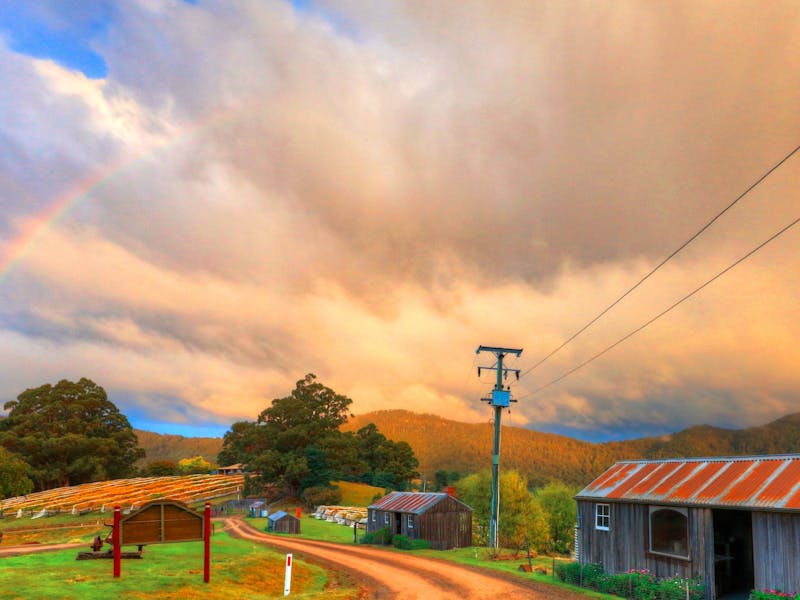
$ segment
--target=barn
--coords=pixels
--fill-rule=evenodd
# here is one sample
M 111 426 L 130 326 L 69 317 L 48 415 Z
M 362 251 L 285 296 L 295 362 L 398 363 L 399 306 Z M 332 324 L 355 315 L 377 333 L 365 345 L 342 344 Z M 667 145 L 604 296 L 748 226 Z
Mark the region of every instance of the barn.
M 268 529 L 277 533 L 291 533 L 296 534 L 300 533 L 300 520 L 294 516 L 290 515 L 284 511 L 278 511 L 266 517 L 268 518 Z
M 433 549 L 447 549 L 472 546 L 472 509 L 450 494 L 440 493 L 392 492 L 368 507 L 367 532 L 374 532 L 387 526 L 393 534 L 401 534 L 413 539 L 423 539 L 428 541 Z
M 646 569 L 658 576 L 700 577 L 705 585 L 707 599 L 744 597 L 752 589 L 772 588 L 800 593 L 800 455 L 794 455 L 620 461 L 592 482 L 575 497 L 578 505 L 578 523 L 576 531 L 576 557 L 579 562 L 602 564 L 607 573 Z

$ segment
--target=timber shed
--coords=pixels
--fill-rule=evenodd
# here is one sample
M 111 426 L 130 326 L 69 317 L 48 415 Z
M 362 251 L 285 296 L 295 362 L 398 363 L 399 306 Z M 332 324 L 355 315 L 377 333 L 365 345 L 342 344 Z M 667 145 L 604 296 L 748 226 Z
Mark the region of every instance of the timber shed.
M 279 533 L 300 533 L 300 520 L 284 511 L 278 511 L 268 516 L 268 526 L 269 530 Z
M 401 534 L 413 539 L 423 539 L 429 541 L 433 549 L 447 549 L 472 546 L 472 509 L 461 501 L 446 493 L 392 492 L 368 507 L 367 532 L 374 532 L 387 526 L 393 534 Z
M 576 535 L 576 557 L 579 562 L 602 564 L 608 573 L 647 569 L 658 576 L 700 577 L 705 585 L 705 598 L 744 597 L 752 589 L 776 588 L 788 592 L 800 593 L 800 454 L 791 455 L 622 461 L 615 464 L 577 494 L 578 520 Z

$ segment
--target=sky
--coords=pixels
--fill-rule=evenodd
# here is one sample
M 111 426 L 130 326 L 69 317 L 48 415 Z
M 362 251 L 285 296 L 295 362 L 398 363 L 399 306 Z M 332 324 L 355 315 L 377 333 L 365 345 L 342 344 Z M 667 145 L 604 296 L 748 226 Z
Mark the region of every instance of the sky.
M 251 420 L 308 373 L 353 400 L 353 413 L 402 408 L 469 422 L 490 422 L 492 409 L 479 400 L 492 389 L 491 354 L 475 354 L 479 344 L 524 349 L 505 363 L 524 375 L 508 381 L 517 400 L 502 423 L 598 441 L 669 433 L 697 423 L 736 428 L 763 424 L 800 408 L 800 225 L 790 229 L 651 325 L 557 383 L 547 385 L 639 327 L 800 217 L 800 153 L 795 154 L 603 317 L 544 363 L 535 365 L 613 302 L 800 144 L 800 11 L 795 1 L 558 2 L 281 0 L 36 0 L 8 0 L 0 18 L 0 402 L 38 385 L 86 376 L 102 386 L 135 428 L 186 435 L 222 435 L 234 421 Z

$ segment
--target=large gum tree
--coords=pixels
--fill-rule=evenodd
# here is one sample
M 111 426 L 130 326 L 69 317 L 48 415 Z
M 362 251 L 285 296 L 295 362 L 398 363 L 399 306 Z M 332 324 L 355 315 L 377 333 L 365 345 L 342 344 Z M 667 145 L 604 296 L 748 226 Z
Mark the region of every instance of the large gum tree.
M 89 379 L 83 378 L 76 382 L 63 380 L 54 385 L 47 384 L 24 391 L 13 401 L 8 402 L 3 406 L 10 414 L 0 422 L 0 445 L 21 458 L 29 465 L 29 475 L 38 490 L 130 476 L 135 472 L 134 464 L 144 453 L 128 420 L 108 398 L 104 389 Z

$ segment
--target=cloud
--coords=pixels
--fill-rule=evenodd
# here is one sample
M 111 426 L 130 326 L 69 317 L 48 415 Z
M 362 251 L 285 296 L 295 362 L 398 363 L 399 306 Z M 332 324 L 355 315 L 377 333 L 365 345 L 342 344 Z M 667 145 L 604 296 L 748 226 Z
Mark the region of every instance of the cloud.
M 68 212 L 42 229 L 0 283 L 0 394 L 9 400 L 25 388 L 63 377 L 92 376 L 152 422 L 159 406 L 176 405 L 162 417 L 179 423 L 195 407 L 202 422 L 254 418 L 271 398 L 286 395 L 306 371 L 354 399 L 356 411 L 403 407 L 468 420 L 483 420 L 485 384 L 474 377 L 479 343 L 525 347 L 511 366 L 526 370 L 599 312 L 797 144 L 800 55 L 791 4 L 779 4 L 768 14 L 745 2 L 731 4 L 724 14 L 693 2 L 671 6 L 498 3 L 319 2 L 298 12 L 285 2 L 124 2 L 114 12 L 101 48 L 109 73 L 102 81 L 0 47 L 3 83 L 15 92 L 2 100 L 0 178 L 5 191 L 0 219 L 0 257 L 45 208 L 72 189 Z M 795 158 L 770 177 L 677 258 L 578 340 L 515 384 L 514 423 L 596 437 L 624 437 L 707 421 L 728 426 L 754 424 L 800 408 L 797 387 L 797 232 L 791 231 L 653 326 L 555 386 L 527 395 L 642 324 L 796 217 L 800 171 Z

